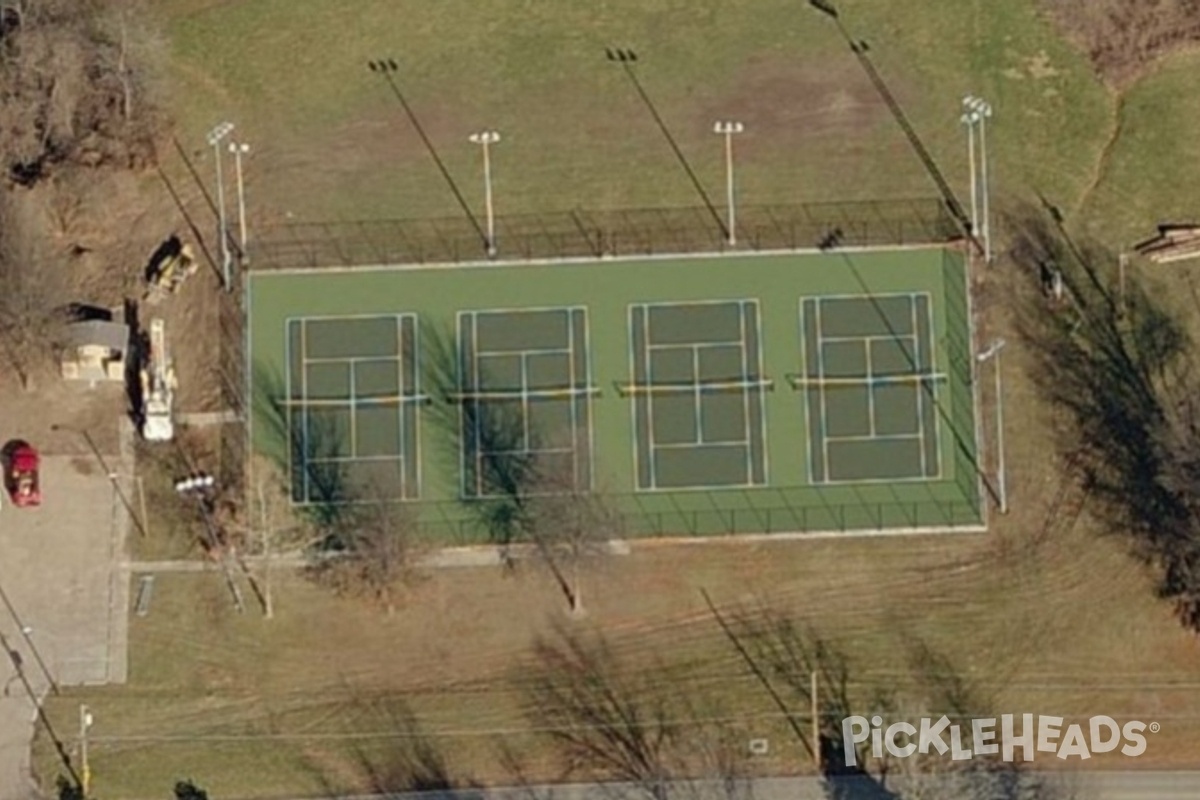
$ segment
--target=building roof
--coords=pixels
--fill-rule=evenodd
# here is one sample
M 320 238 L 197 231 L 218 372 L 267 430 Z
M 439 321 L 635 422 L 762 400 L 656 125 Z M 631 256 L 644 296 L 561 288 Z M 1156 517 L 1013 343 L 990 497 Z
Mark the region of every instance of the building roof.
M 125 352 L 128 347 L 130 333 L 128 325 L 123 323 L 103 320 L 88 320 L 70 323 L 68 327 L 68 335 L 70 343 L 77 347 L 89 345 L 105 347 L 111 350 Z

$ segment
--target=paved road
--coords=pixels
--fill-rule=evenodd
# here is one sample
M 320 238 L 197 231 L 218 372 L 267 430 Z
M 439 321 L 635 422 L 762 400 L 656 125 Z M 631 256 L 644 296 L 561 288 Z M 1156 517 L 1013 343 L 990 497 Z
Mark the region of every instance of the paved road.
M 123 560 L 125 511 L 116 499 L 112 484 L 90 457 L 44 456 L 41 476 L 45 504 L 37 509 L 17 509 L 5 500 L 0 516 L 0 601 L 7 597 L 12 610 L 0 603 L 0 631 L 10 644 L 34 693 L 42 696 L 49 688 L 47 673 L 61 686 L 125 682 L 128 575 L 116 566 Z M 30 796 L 30 746 L 35 708 L 12 662 L 14 657 L 0 653 L 0 679 L 5 683 L 0 699 L 0 800 L 23 800 Z M 63 731 L 59 735 L 71 742 L 74 731 Z M 120 459 L 106 456 L 115 469 Z
M 1073 790 L 1076 800 L 1197 800 L 1200 796 L 1200 771 L 1130 771 L 1070 774 L 1062 782 L 1064 787 Z M 575 784 L 524 788 L 476 789 L 388 794 L 386 800 L 623 800 L 638 800 L 646 795 L 621 784 Z M 822 780 L 811 778 L 769 778 L 754 781 L 751 797 L 755 800 L 829 800 L 830 796 Z M 836 796 L 840 800 L 881 800 L 889 796 L 866 782 L 840 784 Z M 699 791 L 681 791 L 676 794 L 682 800 L 726 800 L 729 796 L 720 785 L 710 784 L 691 787 Z M 339 799 L 344 800 L 384 800 L 384 795 Z

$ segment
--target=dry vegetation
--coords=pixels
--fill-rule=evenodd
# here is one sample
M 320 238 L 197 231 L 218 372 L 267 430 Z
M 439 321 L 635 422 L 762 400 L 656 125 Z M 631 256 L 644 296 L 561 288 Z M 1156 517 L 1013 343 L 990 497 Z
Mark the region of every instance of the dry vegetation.
M 1200 43 L 1200 2 L 1195 0 L 1039 0 L 1069 39 L 1086 51 L 1099 75 L 1111 85 L 1122 86 L 1135 79 L 1158 58 L 1176 49 Z

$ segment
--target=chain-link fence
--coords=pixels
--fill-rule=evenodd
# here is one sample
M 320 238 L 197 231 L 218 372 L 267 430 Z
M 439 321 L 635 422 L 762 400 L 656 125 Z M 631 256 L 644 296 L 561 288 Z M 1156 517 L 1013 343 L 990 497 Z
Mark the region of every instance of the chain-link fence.
M 249 411 L 245 399 L 247 388 L 245 341 L 245 324 L 242 292 L 221 292 L 218 302 L 218 311 L 220 359 L 219 372 L 222 406 L 233 419 L 220 426 L 220 440 L 219 479 L 222 486 L 227 487 L 240 498 L 243 488 L 247 454 L 246 421 Z
M 560 212 L 496 217 L 495 223 L 498 260 L 519 260 L 816 249 L 946 243 L 962 235 L 947 204 L 933 197 L 896 200 L 737 207 L 737 246 L 730 245 L 712 212 L 705 207 Z M 462 262 L 485 260 L 485 243 L 469 220 L 464 218 L 356 221 L 278 225 L 260 232 L 255 250 L 255 266 L 260 269 Z

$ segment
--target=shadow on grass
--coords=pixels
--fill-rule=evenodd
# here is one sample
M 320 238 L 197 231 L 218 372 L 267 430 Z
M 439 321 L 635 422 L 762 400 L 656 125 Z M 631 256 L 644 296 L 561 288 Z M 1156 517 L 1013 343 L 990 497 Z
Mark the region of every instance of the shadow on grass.
M 1181 624 L 1194 631 L 1200 630 L 1200 451 L 1200 407 L 1198 403 L 1194 345 L 1175 315 L 1149 294 L 1138 277 L 1118 280 L 1119 258 L 1094 242 L 1078 241 L 1069 233 L 1056 209 L 1046 203 L 1046 210 L 1024 207 L 1010 214 L 1009 225 L 1017 235 L 1011 255 L 1018 269 L 1013 280 L 1019 333 L 1035 359 L 1032 376 L 1042 396 L 1067 415 L 1060 449 L 1077 454 L 1085 486 L 1111 533 L 1125 537 L 1136 557 L 1159 568 L 1158 594 L 1174 603 Z M 1200 301 L 1189 281 L 1194 307 L 1200 309 Z

